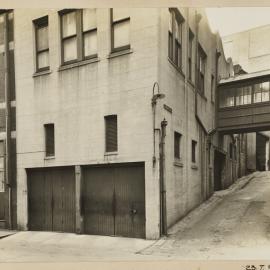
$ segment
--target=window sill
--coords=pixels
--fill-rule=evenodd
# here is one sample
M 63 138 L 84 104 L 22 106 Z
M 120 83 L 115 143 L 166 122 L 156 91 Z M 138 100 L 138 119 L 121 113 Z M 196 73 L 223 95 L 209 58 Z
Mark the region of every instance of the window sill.
M 52 74 L 52 70 L 46 70 L 44 71 L 38 71 L 33 74 L 32 77 L 36 77 L 50 74 L 51 72 Z
M 168 60 L 171 65 L 180 73 L 183 78 L 185 78 L 185 75 L 180 67 L 178 67 L 168 56 Z
M 126 49 L 124 50 L 110 53 L 108 57 L 107 58 L 109 59 L 124 55 L 133 53 L 133 50 L 131 49 Z
M 44 157 L 44 160 L 50 160 L 55 159 L 55 156 L 48 156 Z
M 184 166 L 180 159 L 175 159 L 174 164 L 174 166 L 180 167 L 184 167 Z
M 191 167 L 191 169 L 196 170 L 198 170 L 198 166 L 194 164 L 192 164 Z
M 98 58 L 91 58 L 93 59 L 89 59 L 76 62 L 75 63 L 65 64 L 59 67 L 58 71 L 61 71 L 77 67 L 93 63 L 99 62 L 101 60 Z
M 114 151 L 116 152 L 106 152 L 105 151 L 104 156 L 111 156 L 118 155 L 118 151 Z

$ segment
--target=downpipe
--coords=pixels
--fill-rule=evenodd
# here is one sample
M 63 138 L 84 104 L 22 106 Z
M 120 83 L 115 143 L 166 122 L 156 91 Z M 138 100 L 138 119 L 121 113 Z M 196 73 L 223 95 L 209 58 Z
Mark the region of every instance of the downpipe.
M 10 137 L 11 133 L 10 126 L 10 100 L 9 73 L 9 51 L 8 30 L 8 14 L 6 11 L 4 18 L 4 36 L 5 44 L 4 42 L 5 50 L 4 48 L 5 54 L 5 89 L 6 111 L 6 144 L 5 142 L 6 150 L 6 167 L 5 165 L 6 186 L 8 189 L 8 201 L 9 229 L 13 229 L 12 218 L 12 188 L 11 183 L 10 162 Z
M 165 144 L 166 130 L 167 122 L 164 117 L 164 119 L 161 123 L 161 128 L 160 147 L 160 205 L 161 205 L 160 209 L 160 213 L 161 221 L 160 219 L 161 229 L 161 235 L 167 236 L 167 218 L 166 199 L 166 191 L 165 172 Z

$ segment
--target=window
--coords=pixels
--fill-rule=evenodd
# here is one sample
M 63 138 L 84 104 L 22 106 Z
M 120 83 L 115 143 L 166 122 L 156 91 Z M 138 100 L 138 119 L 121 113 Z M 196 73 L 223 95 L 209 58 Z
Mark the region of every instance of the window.
M 180 159 L 180 148 L 181 134 L 177 132 L 174 132 L 174 157 Z
M 254 103 L 269 101 L 269 82 L 262 82 L 264 83 L 255 84 L 254 87 L 254 98 L 253 96 Z
M 193 49 L 193 43 L 194 35 L 190 29 L 189 30 L 189 36 L 188 53 L 188 79 L 191 80 L 192 80 L 192 65 Z
M 96 13 L 96 9 L 82 9 L 78 10 L 66 10 L 60 11 L 61 25 L 62 54 L 62 64 L 66 64 L 84 60 L 97 57 L 97 34 Z
M 4 192 L 5 190 L 5 170 L 4 172 L 5 164 L 5 145 L 4 141 L 0 141 L 0 192 Z
M 211 101 L 214 102 L 214 98 L 215 88 L 215 79 L 214 75 L 211 75 Z
M 201 46 L 199 44 L 198 53 L 198 69 L 197 73 L 198 79 L 198 86 L 197 84 L 198 89 L 201 94 L 204 94 L 205 80 L 205 72 L 206 60 L 207 58 L 205 53 Z
M 252 100 L 251 101 L 252 95 L 252 87 L 250 86 L 245 86 L 247 87 L 243 87 L 237 88 L 235 90 L 235 101 L 236 105 L 240 105 L 251 104 Z
M 45 151 L 46 157 L 50 157 L 55 155 L 55 139 L 54 128 L 54 124 L 46 124 L 44 125 L 45 131 Z
M 47 70 L 49 69 L 49 49 L 48 28 L 48 16 L 44 16 L 46 17 L 43 17 L 33 21 L 35 28 L 35 34 L 36 54 L 36 70 L 37 72 Z
M 121 8 L 118 8 L 114 9 L 110 9 L 111 14 L 111 51 L 114 52 L 130 49 L 130 23 L 129 10 L 127 9 Z
M 108 115 L 110 116 L 105 116 L 105 141 L 106 139 L 105 147 L 105 151 L 108 152 L 115 152 L 118 150 L 117 133 L 117 115 Z
M 177 67 L 182 68 L 182 31 L 184 20 L 182 16 L 178 10 L 176 9 L 169 9 L 170 13 L 169 25 L 168 42 L 168 55 L 170 59 L 174 62 Z
M 192 141 L 192 162 L 195 163 L 196 161 L 196 148 L 197 142 L 193 140 Z

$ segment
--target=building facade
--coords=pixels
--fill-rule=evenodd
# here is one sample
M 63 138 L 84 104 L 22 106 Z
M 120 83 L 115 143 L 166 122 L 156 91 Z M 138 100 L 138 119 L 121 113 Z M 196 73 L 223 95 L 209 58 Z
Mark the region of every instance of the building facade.
M 4 11 L 0 11 L 0 228 L 17 228 L 17 203 L 16 164 L 16 110 L 15 87 L 14 51 L 13 10 L 8 10 Z
M 238 64 L 242 66 L 243 70 L 249 73 L 259 72 L 265 70 L 269 70 L 270 52 L 269 38 L 270 32 L 270 25 L 264 25 L 252 29 L 222 37 L 226 57 L 232 57 L 234 65 Z
M 238 154 L 238 148 L 246 138 L 242 136 L 220 136 L 216 129 L 216 89 L 218 81 L 234 75 L 232 63 L 226 61 L 220 37 L 211 32 L 203 9 L 187 8 L 134 8 L 130 9 L 86 9 L 78 10 L 14 9 L 14 36 L 16 83 L 17 199 L 17 228 L 23 230 L 59 231 L 156 239 L 167 232 L 168 228 L 209 197 L 217 190 L 228 187 L 237 177 L 245 172 L 242 155 Z

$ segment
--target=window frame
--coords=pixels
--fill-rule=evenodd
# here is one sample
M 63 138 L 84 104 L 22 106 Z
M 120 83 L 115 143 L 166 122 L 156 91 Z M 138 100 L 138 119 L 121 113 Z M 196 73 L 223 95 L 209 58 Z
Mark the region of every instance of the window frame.
M 189 35 L 188 39 L 189 37 L 188 48 L 188 78 L 191 82 L 192 80 L 192 70 L 193 72 L 192 65 L 193 51 L 193 47 L 194 35 L 191 29 L 189 27 Z
M 55 156 L 55 127 L 54 123 L 46 123 L 48 124 L 44 124 L 45 141 L 45 158 L 54 158 Z M 48 129 L 49 127 L 53 127 L 53 139 L 52 137 L 53 143 L 53 151 L 54 152 L 50 153 L 48 147 L 49 149 L 49 146 L 48 141 L 49 141 L 48 137 L 49 133 L 48 135 Z
M 50 62 L 48 66 L 41 68 L 39 68 L 38 57 L 39 54 L 46 52 L 48 52 L 48 59 L 50 54 L 49 45 L 49 19 L 48 15 L 47 15 L 40 18 L 33 20 L 35 35 L 35 58 L 36 72 L 40 72 L 49 70 L 50 68 Z M 48 32 L 47 36 L 48 42 L 48 48 L 42 49 L 43 50 L 38 50 L 38 30 L 45 27 L 47 27 L 47 32 Z
M 205 81 L 207 56 L 205 52 L 200 44 L 198 44 L 198 57 L 197 62 L 198 60 L 197 73 L 197 87 L 199 91 L 198 92 L 203 95 L 205 94 Z
M 118 152 L 118 118 L 116 114 L 111 114 L 113 115 L 108 115 L 104 116 L 105 126 L 105 153 L 113 153 Z M 116 135 L 115 140 L 116 138 L 116 142 L 114 142 L 116 146 L 116 148 L 114 149 L 110 149 L 109 142 L 107 138 L 109 137 L 108 128 L 108 121 L 111 119 L 115 119 L 116 127 L 115 126 Z
M 191 142 L 191 159 L 192 163 L 196 163 L 196 155 L 197 141 L 193 140 Z
M 61 53 L 61 66 L 67 65 L 71 64 L 90 59 L 97 58 L 98 54 L 99 53 L 97 53 L 90 55 L 85 56 L 84 41 L 84 35 L 91 32 L 95 31 L 97 37 L 97 26 L 93 28 L 89 29 L 85 31 L 83 29 L 83 9 L 65 9 L 58 12 L 60 20 L 60 31 Z M 63 37 L 63 16 L 67 14 L 72 12 L 76 12 L 75 13 L 76 34 L 71 35 L 67 37 Z M 68 61 L 64 61 L 64 41 L 73 38 L 76 37 L 76 44 L 77 58 Z
M 168 56 L 169 58 L 176 66 L 178 68 L 182 71 L 183 69 L 183 45 L 182 47 L 183 41 L 183 31 L 185 20 L 178 9 L 174 8 L 169 8 L 170 18 L 171 25 L 170 23 L 170 25 L 172 29 L 168 29 Z M 176 35 L 176 27 L 178 31 L 178 35 Z M 177 28 L 176 26 L 177 23 Z
M 81 11 L 81 28 L 82 32 L 81 30 L 82 40 L 82 54 L 83 60 L 91 59 L 96 58 L 97 58 L 98 54 L 96 53 L 97 54 L 87 55 L 86 57 L 85 52 L 85 40 L 84 35 L 89 33 L 96 32 L 96 38 L 97 36 L 97 24 L 96 27 L 92 28 L 89 29 L 84 31 L 83 28 L 83 8 Z M 97 19 L 97 15 L 95 13 L 95 15 Z
M 115 47 L 114 44 L 114 29 L 115 25 L 120 24 L 124 22 L 125 22 L 129 21 L 129 25 L 130 25 L 130 16 L 119 19 L 115 21 L 113 19 L 113 8 L 110 8 L 110 23 L 111 41 L 111 53 L 113 53 L 125 50 L 129 50 L 131 49 L 131 45 L 129 44 L 118 47 Z
M 174 134 L 174 158 L 177 159 L 181 159 L 181 142 L 182 134 L 179 134 L 181 133 L 175 131 Z
M 213 97 L 215 97 L 214 92 L 215 94 L 216 83 L 214 74 L 211 74 L 211 102 L 215 103 L 213 102 L 215 102 L 215 98 Z

